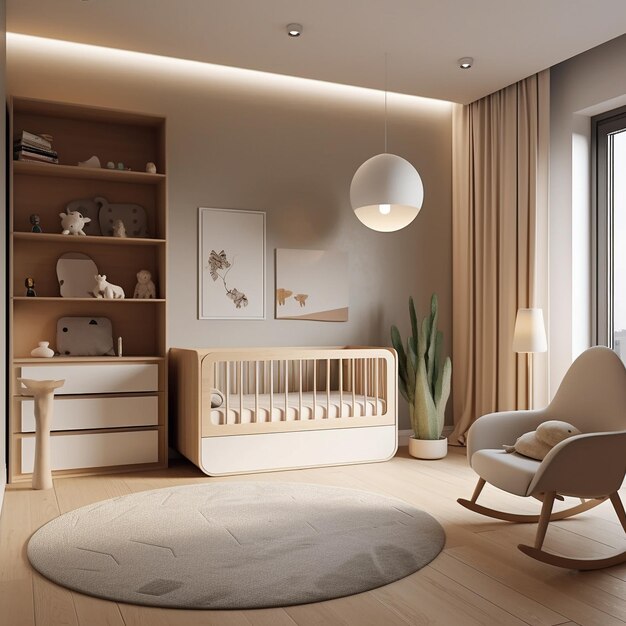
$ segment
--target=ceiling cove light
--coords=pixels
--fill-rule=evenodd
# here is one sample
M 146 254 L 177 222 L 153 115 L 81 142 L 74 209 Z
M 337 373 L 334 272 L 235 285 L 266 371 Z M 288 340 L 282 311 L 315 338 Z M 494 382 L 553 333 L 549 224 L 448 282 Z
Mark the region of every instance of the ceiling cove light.
M 301 24 L 295 23 L 291 23 L 287 25 L 287 34 L 291 37 L 298 37 L 302 34 L 303 28 Z
M 393 232 L 408 226 L 417 216 L 422 206 L 424 193 L 421 177 L 411 163 L 401 157 L 387 152 L 387 60 L 385 56 L 385 127 L 384 152 L 365 161 L 357 170 L 353 177 L 350 188 L 350 201 L 356 217 L 368 228 L 381 232 Z
M 460 69 L 468 69 L 472 68 L 474 60 L 472 57 L 464 57 L 459 59 L 457 63 L 458 63 Z

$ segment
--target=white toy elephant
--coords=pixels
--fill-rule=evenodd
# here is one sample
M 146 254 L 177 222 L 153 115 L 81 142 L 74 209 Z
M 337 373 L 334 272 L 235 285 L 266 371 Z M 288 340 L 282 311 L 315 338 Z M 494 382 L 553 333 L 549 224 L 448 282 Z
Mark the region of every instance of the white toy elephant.
M 91 218 L 85 217 L 79 212 L 67 209 L 67 213 L 60 213 L 59 215 L 61 219 L 62 233 L 64 235 L 78 235 L 85 236 L 86 234 L 82 228 L 88 223 L 91 222 Z
M 101 299 L 125 299 L 125 294 L 123 288 L 119 286 L 107 282 L 107 275 L 95 275 L 96 284 L 92 292 L 95 297 Z

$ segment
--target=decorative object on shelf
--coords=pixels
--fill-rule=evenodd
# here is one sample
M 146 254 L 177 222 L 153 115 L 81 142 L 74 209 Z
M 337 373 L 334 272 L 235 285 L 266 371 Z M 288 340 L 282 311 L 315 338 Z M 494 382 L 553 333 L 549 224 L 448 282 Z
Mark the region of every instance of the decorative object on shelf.
M 292 319 L 342 322 L 348 320 L 349 304 L 349 281 L 348 254 L 336 251 L 276 249 L 276 298 L 275 315 L 276 319 Z
M 124 356 L 123 355 L 123 338 L 120 336 L 119 335 L 117 342 L 118 352 L 117 356 L 120 357 Z
M 127 238 L 126 229 L 124 223 L 121 219 L 116 219 L 113 224 L 113 236 L 119 238 Z
M 52 147 L 52 136 L 48 135 L 37 135 L 23 130 L 21 134 L 14 142 L 14 159 L 20 161 L 58 164 L 58 153 Z
M 528 408 L 533 410 L 533 353 L 547 352 L 547 342 L 543 317 L 542 309 L 538 308 L 520 308 L 517 313 L 514 331 L 513 350 L 518 353 L 527 353 L 528 379 Z
M 35 287 L 34 279 L 32 277 L 28 277 L 25 279 L 26 295 L 28 297 L 36 297 L 37 295 L 34 287 Z
M 49 346 L 49 342 L 45 341 L 38 342 L 38 347 L 34 348 L 30 353 L 32 357 L 45 358 L 50 358 L 54 356 L 54 352 Z
M 109 283 L 106 275 L 95 275 L 95 286 L 92 291 L 93 297 L 100 299 L 124 299 L 125 295 L 124 290 L 119 286 Z
M 116 169 L 116 164 L 112 161 L 108 161 L 106 165 L 107 169 Z
M 57 347 L 60 354 L 64 356 L 115 356 L 112 327 L 110 319 L 103 317 L 65 317 L 59 319 L 57 323 Z
M 100 209 L 100 205 L 95 198 L 83 198 L 74 200 L 67 204 L 66 209 L 67 213 L 76 211 L 83 215 L 84 218 L 89 218 L 89 221 L 84 224 L 83 231 L 86 235 L 95 236 L 101 235 L 100 225 L 98 218 Z
M 140 270 L 137 274 L 137 284 L 135 288 L 133 298 L 138 299 L 156 299 L 156 289 L 151 274 L 148 270 Z
M 106 198 L 102 197 L 93 198 L 99 207 L 99 222 L 102 234 L 106 236 L 113 236 L 113 231 L 115 220 L 122 220 L 126 229 L 127 236 L 133 238 L 144 238 L 148 237 L 147 216 L 144 207 L 136 204 L 110 204 Z
M 352 207 L 359 221 L 372 230 L 383 232 L 392 232 L 408 226 L 417 216 L 422 206 L 424 193 L 421 177 L 411 163 L 404 159 L 387 151 L 387 55 L 385 54 L 384 131 L 384 153 L 372 157 L 363 163 L 354 174 L 350 188 L 350 198 Z
M 152 174 L 156 174 L 157 172 L 156 164 L 152 162 L 147 162 L 149 163 L 146 163 L 145 171 L 148 173 Z
M 413 298 L 409 298 L 409 306 L 412 334 L 408 339 L 405 351 L 399 329 L 394 324 L 391 329 L 392 344 L 398 354 L 398 378 L 399 390 L 409 405 L 410 420 L 414 434 L 409 440 L 409 452 L 418 458 L 434 459 L 441 458 L 447 454 L 447 440 L 441 436 L 443 430 L 446 404 L 449 397 L 452 365 L 450 358 L 446 357 L 442 367 L 441 356 L 443 333 L 437 330 L 438 312 L 438 300 L 435 293 L 431 298 L 431 312 L 420 324 L 416 314 Z
M 117 167 L 118 170 L 125 170 L 126 168 L 123 162 L 118 162 Z
M 31 232 L 36 233 L 42 233 L 43 231 L 40 224 L 40 216 L 37 214 L 31 214 L 29 220 L 32 226 L 31 228 Z
M 34 465 L 32 480 L 32 488 L 37 490 L 53 488 L 50 458 L 50 433 L 53 410 L 54 391 L 65 384 L 65 380 L 37 380 L 17 378 L 21 395 L 33 396 L 35 408 L 34 412 L 36 423 L 35 435 L 36 439 Z
M 199 319 L 265 319 L 265 213 L 256 211 L 225 209 L 199 208 Z
M 59 215 L 61 219 L 62 232 L 61 234 L 66 235 L 85 236 L 86 234 L 83 229 L 84 226 L 91 221 L 91 219 L 83 216 L 80 212 L 67 210 L 67 213 L 60 213 Z
M 101 163 L 98 157 L 94 155 L 85 161 L 78 161 L 78 167 L 93 168 L 101 168 Z
M 99 273 L 95 262 L 88 256 L 82 253 L 73 252 L 64 254 L 57 260 L 56 271 L 59 284 L 61 298 L 91 298 L 94 281 L 94 276 Z

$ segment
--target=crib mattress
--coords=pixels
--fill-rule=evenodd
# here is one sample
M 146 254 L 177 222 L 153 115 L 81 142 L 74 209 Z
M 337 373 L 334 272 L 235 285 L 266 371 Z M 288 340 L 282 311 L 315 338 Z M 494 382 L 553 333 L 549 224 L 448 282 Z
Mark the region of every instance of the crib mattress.
M 227 414 L 225 403 L 220 407 L 211 409 L 210 418 L 213 425 L 238 424 L 323 419 L 333 419 L 343 417 L 356 417 L 382 415 L 386 412 L 386 403 L 384 399 L 357 395 L 354 399 L 354 406 L 352 392 L 343 392 L 343 402 L 339 391 L 331 391 L 328 398 L 327 391 L 320 391 L 315 394 L 315 402 L 313 392 L 303 392 L 301 400 L 299 392 L 289 392 L 287 406 L 285 408 L 285 393 L 277 393 L 273 394 L 273 408 L 270 402 L 270 394 L 258 394 L 258 414 L 255 420 L 255 394 L 244 394 L 240 400 L 239 395 L 230 395 Z

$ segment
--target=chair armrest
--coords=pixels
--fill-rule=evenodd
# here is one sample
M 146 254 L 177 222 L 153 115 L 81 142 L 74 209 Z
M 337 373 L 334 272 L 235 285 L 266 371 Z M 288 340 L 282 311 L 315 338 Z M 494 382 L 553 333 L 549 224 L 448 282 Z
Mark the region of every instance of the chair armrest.
M 546 420 L 545 409 L 530 411 L 507 411 L 488 414 L 477 419 L 470 428 L 467 438 L 467 456 L 470 461 L 474 453 L 482 449 L 501 449 L 504 444 L 513 445 L 522 434 L 535 430 L 537 426 Z
M 527 495 L 554 491 L 560 494 L 584 498 L 603 497 L 611 494 L 620 489 L 626 473 L 626 430 L 622 431 L 591 433 L 574 436 L 558 444 L 546 456 L 540 465 L 529 487 Z

